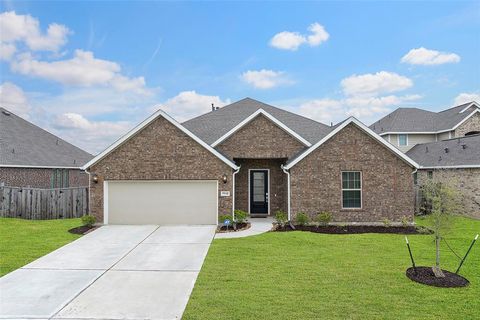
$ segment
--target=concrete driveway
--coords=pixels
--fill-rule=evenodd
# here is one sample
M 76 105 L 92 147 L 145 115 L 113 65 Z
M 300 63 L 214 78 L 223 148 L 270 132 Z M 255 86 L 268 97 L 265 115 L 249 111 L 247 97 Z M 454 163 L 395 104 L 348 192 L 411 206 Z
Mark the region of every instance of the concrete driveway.
M 69 244 L 5 276 L 0 279 L 0 319 L 173 319 L 181 318 L 215 232 L 215 226 L 104 226 Z

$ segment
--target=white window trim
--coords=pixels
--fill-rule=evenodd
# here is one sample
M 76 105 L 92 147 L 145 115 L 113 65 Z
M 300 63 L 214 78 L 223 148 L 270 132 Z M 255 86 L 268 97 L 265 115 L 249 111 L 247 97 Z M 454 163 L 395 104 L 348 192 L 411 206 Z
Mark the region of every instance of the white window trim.
M 410 135 L 406 134 L 398 134 L 397 137 L 397 142 L 399 147 L 404 147 L 409 145 L 409 140 L 408 136 Z M 402 135 L 406 136 L 406 143 L 405 145 L 401 145 L 400 142 L 400 136 L 404 136 Z
M 340 175 L 341 183 L 341 204 L 342 210 L 359 210 L 363 209 L 363 176 L 362 171 L 356 171 L 351 170 L 347 171 L 341 171 L 341 177 Z M 349 188 L 345 189 L 343 187 L 343 173 L 347 173 L 350 172 L 359 172 L 360 174 L 360 188 L 358 189 L 353 189 Z M 346 191 L 360 191 L 360 207 L 353 207 L 355 208 L 349 207 L 344 207 L 343 204 L 343 192 Z
M 251 178 L 250 171 L 254 171 L 263 170 L 267 171 L 268 178 L 267 181 L 267 186 L 268 202 L 267 200 L 268 210 L 267 215 L 270 215 L 270 209 L 271 211 L 270 204 L 271 195 L 270 184 L 270 169 L 258 168 L 252 168 L 248 170 L 248 213 L 251 214 L 251 207 L 250 202 L 251 204 L 250 195 L 250 187 L 251 181 L 250 176 Z M 259 213 L 255 213 L 253 214 L 257 214 Z

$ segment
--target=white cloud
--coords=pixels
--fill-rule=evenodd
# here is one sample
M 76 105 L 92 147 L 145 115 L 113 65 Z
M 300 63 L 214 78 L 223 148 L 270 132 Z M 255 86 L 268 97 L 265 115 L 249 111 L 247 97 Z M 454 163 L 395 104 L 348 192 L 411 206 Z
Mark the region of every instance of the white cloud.
M 324 42 L 328 40 L 329 36 L 328 32 L 327 32 L 323 26 L 318 23 L 313 23 L 308 29 L 312 34 L 307 37 L 307 40 L 310 46 L 317 46 Z
M 365 119 L 380 114 L 384 114 L 390 112 L 390 107 L 399 105 L 407 102 L 416 100 L 422 97 L 419 95 L 408 95 L 402 96 L 388 95 L 390 96 L 372 97 L 350 97 L 346 98 L 344 103 L 349 107 L 346 113 L 347 116 L 352 116 Z
M 278 49 L 287 50 L 291 50 L 293 51 L 297 50 L 299 46 L 307 41 L 305 37 L 297 32 L 292 32 L 284 31 L 274 35 L 270 41 L 270 45 Z
M 454 100 L 454 104 L 455 106 L 470 102 L 474 101 L 478 103 L 480 103 L 480 93 L 460 93 Z
M 58 82 L 65 85 L 89 87 L 95 85 L 111 86 L 119 91 L 132 91 L 141 94 L 149 94 L 149 90 L 145 86 L 145 81 L 143 77 L 131 78 L 124 76 L 120 73 L 121 69 L 120 65 L 111 61 L 95 58 L 92 52 L 80 50 L 76 50 L 73 58 L 66 60 L 62 60 L 50 62 L 36 60 L 29 54 L 24 54 L 18 57 L 18 59 L 12 62 L 11 67 L 12 71 L 25 75 L 46 79 Z
M 218 96 L 212 96 L 199 94 L 195 91 L 184 91 L 160 104 L 160 109 L 161 108 L 175 118 L 177 121 L 182 122 L 207 112 L 211 111 L 211 104 L 213 103 L 215 107 L 223 107 L 223 106 L 231 103 L 230 99 L 223 100 Z
M 442 52 L 434 50 L 427 49 L 423 47 L 419 47 L 421 48 L 412 49 L 404 56 L 402 57 L 401 62 L 416 65 L 437 65 L 449 63 L 457 63 L 461 60 L 460 56 L 454 53 Z
M 5 82 L 0 85 L 0 106 L 7 108 L 10 111 L 22 117 L 28 118 L 30 107 L 27 96 L 21 88 L 10 82 Z
M 308 30 L 311 34 L 307 35 L 303 35 L 298 32 L 283 31 L 274 35 L 270 41 L 270 45 L 278 49 L 295 51 L 303 44 L 309 44 L 311 47 L 320 45 L 323 42 L 327 41 L 329 37 L 328 33 L 323 26 L 316 22 L 309 26 Z
M 126 133 L 134 125 L 127 121 L 119 121 L 115 122 L 109 121 L 93 121 L 89 120 L 80 114 L 74 113 L 64 113 L 66 114 L 57 115 L 51 125 L 53 130 L 52 131 L 68 141 L 90 152 L 97 153 Z
M 23 41 L 31 50 L 38 51 L 58 51 L 67 41 L 67 37 L 70 31 L 66 26 L 55 23 L 49 25 L 45 34 L 41 32 L 38 19 L 34 18 L 29 15 L 18 15 L 13 11 L 0 13 L 0 30 L 2 30 L 2 42 L 11 43 L 19 41 Z
M 413 86 L 413 82 L 411 79 L 391 72 L 381 71 L 374 74 L 353 75 L 342 80 L 341 84 L 344 94 L 351 96 L 375 96 L 386 93 L 390 93 L 404 90 Z
M 262 69 L 263 70 L 250 70 L 245 72 L 241 75 L 241 79 L 245 82 L 249 84 L 258 89 L 270 89 L 282 85 L 288 85 L 294 83 L 286 77 L 285 72 Z
M 344 118 L 345 114 L 345 108 L 340 100 L 331 99 L 325 98 L 327 99 L 316 99 L 305 102 L 300 105 L 298 111 L 301 114 L 312 119 L 319 121 L 323 123 L 328 124 L 331 122 L 336 122 Z
M 346 117 L 353 116 L 365 122 L 371 122 L 374 118 L 387 113 L 391 111 L 391 107 L 397 106 L 400 104 L 419 99 L 422 96 L 416 95 L 408 95 L 402 96 L 388 95 L 390 96 L 372 97 L 348 97 L 340 99 L 316 99 L 307 101 L 301 104 L 298 108 L 298 112 L 303 115 L 329 125 L 330 122 L 337 123 L 345 119 Z
M 9 61 L 12 57 L 16 51 L 16 48 L 14 44 L 9 43 L 5 43 L 0 41 L 0 60 L 2 60 Z

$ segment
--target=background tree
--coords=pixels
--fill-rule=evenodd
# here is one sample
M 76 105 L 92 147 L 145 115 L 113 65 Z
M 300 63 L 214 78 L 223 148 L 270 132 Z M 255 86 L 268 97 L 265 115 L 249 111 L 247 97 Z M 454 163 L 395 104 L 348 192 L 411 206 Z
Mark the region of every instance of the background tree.
M 454 182 L 447 174 L 443 173 L 439 170 L 436 174 L 437 178 L 430 178 L 425 181 L 422 186 L 422 193 L 424 200 L 424 206 L 423 210 L 430 215 L 429 220 L 429 226 L 433 231 L 435 241 L 436 255 L 435 265 L 432 269 L 436 277 L 445 277 L 440 266 L 440 243 L 442 239 L 451 227 L 451 216 L 457 214 L 461 214 L 462 207 L 460 193 L 458 192 Z

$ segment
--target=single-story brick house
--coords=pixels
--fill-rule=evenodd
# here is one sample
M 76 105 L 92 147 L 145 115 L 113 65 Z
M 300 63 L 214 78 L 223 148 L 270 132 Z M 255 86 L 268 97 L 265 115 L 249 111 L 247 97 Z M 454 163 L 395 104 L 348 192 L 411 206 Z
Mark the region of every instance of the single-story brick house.
M 355 118 L 349 118 L 335 126 L 329 126 L 287 111 L 247 98 L 221 108 L 215 108 L 210 112 L 180 124 L 164 112 L 159 110 L 89 162 L 83 167 L 91 176 L 90 200 L 91 210 L 99 222 L 117 224 L 215 224 L 220 214 L 232 214 L 235 208 L 260 216 L 273 215 L 278 210 L 286 211 L 291 220 L 301 211 L 313 216 L 321 211 L 331 211 L 334 221 L 373 223 L 387 219 L 395 223 L 406 217 L 413 220 L 414 204 L 413 173 L 419 165 Z
M 416 145 L 407 152 L 408 156 L 420 165 L 418 172 L 414 176 L 414 182 L 419 188 L 429 179 L 435 179 L 433 181 L 448 182 L 459 191 L 463 206 L 461 214 L 480 219 L 480 134 L 475 134 L 446 140 Z
M 88 176 L 81 168 L 85 163 L 92 159 L 92 155 L 54 135 L 26 120 L 18 116 L 4 108 L 0 107 L 0 186 L 41 188 L 43 189 L 73 187 L 88 187 Z

